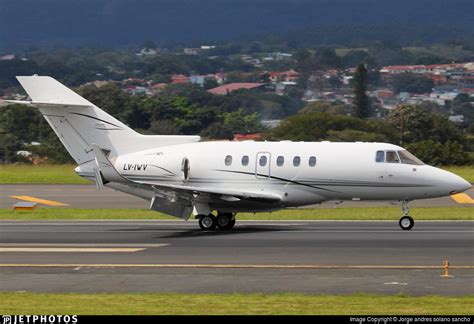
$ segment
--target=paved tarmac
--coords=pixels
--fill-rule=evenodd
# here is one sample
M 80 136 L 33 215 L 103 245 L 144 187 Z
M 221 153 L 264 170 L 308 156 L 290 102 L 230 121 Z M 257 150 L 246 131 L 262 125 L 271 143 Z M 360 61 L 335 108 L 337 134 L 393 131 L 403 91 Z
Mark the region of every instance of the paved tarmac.
M 13 196 L 21 196 L 25 195 L 43 199 L 56 201 L 67 204 L 69 208 L 149 208 L 149 202 L 139 198 L 107 188 L 98 189 L 93 185 L 39 185 L 16 184 L 12 185 L 0 185 L 0 208 L 11 208 L 18 200 L 10 197 Z M 410 207 L 456 207 L 454 206 L 472 207 L 474 204 L 461 204 L 457 203 L 450 197 L 443 197 L 432 199 L 418 200 L 411 203 Z M 348 201 L 341 204 L 337 204 L 340 207 L 378 207 L 400 205 L 396 202 L 354 202 Z M 325 208 L 337 206 L 335 201 L 331 201 L 318 205 L 311 206 L 311 208 Z M 467 191 L 466 193 L 474 198 L 474 188 Z
M 168 292 L 213 293 L 252 292 L 258 293 L 287 292 L 341 294 L 361 292 L 391 294 L 395 293 L 457 295 L 474 294 L 474 222 L 459 221 L 417 222 L 411 231 L 400 231 L 397 222 L 388 221 L 384 222 L 360 221 L 356 222 L 316 221 L 239 221 L 233 231 L 201 232 L 196 222 L 162 221 L 0 221 L 0 291 L 88 292 Z M 442 278 L 444 260 L 450 261 L 450 278 Z

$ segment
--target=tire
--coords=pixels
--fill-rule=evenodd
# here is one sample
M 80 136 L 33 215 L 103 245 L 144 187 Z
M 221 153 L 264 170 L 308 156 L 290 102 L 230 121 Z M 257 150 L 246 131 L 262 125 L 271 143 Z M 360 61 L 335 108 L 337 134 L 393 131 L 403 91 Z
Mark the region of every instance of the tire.
M 217 225 L 216 217 L 214 215 L 210 214 L 211 215 L 204 215 L 199 218 L 199 225 L 202 230 L 209 231 L 215 230 L 215 229 Z
M 217 216 L 217 225 L 220 229 L 224 229 L 228 227 L 231 220 L 231 218 L 226 214 L 222 214 Z
M 414 221 L 412 217 L 408 216 L 404 216 L 400 218 L 399 222 L 399 226 L 400 226 L 402 230 L 410 230 L 414 225 Z
M 234 226 L 236 222 L 236 221 L 233 214 L 231 213 L 222 213 L 217 215 L 217 227 L 218 225 L 219 229 L 226 230 L 231 230 Z

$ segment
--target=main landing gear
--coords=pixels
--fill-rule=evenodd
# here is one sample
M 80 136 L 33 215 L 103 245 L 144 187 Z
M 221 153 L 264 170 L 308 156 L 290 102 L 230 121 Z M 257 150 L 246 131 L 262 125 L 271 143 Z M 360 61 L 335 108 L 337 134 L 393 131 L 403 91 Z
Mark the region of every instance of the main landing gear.
M 410 216 L 409 215 L 409 209 L 408 205 L 409 201 L 404 201 L 403 200 L 401 209 L 402 207 L 403 214 L 399 221 L 399 225 L 402 229 L 403 230 L 410 230 L 414 225 L 414 221 L 412 217 Z
M 202 230 L 208 231 L 212 231 L 218 228 L 222 230 L 231 230 L 234 226 L 236 222 L 234 215 L 231 213 L 219 213 L 216 218 L 213 214 L 203 215 L 198 215 L 195 217 L 199 219 L 199 225 Z

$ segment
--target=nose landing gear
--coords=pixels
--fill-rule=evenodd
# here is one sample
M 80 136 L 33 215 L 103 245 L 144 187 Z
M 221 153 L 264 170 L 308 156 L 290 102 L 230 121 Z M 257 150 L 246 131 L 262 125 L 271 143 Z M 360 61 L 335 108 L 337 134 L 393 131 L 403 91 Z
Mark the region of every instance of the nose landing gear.
M 409 201 L 402 201 L 402 207 L 403 214 L 399 221 L 399 226 L 400 226 L 402 230 L 410 230 L 414 225 L 414 221 L 412 217 L 410 216 L 409 215 L 409 207 L 408 205 Z

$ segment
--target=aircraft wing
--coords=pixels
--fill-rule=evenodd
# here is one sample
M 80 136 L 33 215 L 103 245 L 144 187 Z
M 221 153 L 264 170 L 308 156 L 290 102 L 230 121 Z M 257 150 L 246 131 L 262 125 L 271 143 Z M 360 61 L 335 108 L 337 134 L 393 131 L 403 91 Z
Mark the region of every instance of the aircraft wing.
M 231 201 L 246 200 L 251 200 L 272 203 L 280 201 L 281 197 L 272 193 L 266 193 L 247 191 L 235 190 L 231 190 L 223 188 L 204 186 L 199 186 L 180 185 L 141 181 L 133 181 L 136 183 L 141 184 L 150 185 L 157 190 L 166 191 L 174 191 L 180 194 L 189 194 L 196 198 L 200 195 L 205 195 L 218 196 L 218 198 L 231 202 Z

